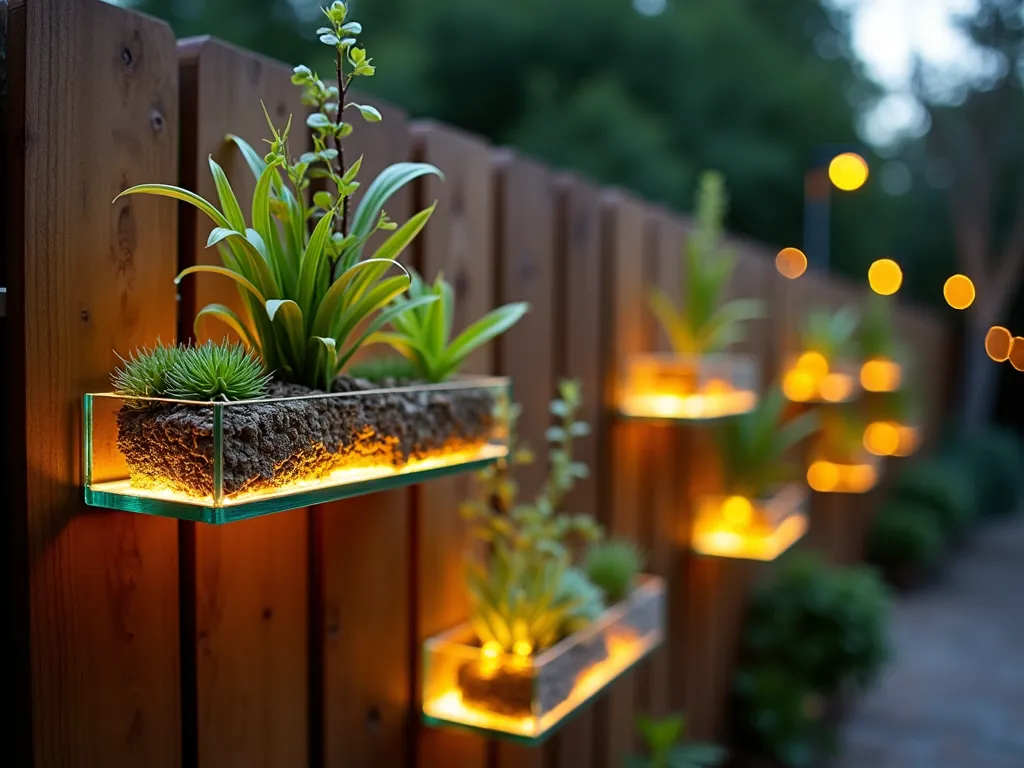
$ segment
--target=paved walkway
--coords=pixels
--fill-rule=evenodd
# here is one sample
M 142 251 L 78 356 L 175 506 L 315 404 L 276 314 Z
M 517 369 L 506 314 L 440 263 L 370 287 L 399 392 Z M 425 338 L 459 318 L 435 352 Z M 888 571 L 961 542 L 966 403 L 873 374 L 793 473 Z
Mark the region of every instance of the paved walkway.
M 895 657 L 878 685 L 858 704 L 844 729 L 845 748 L 837 768 L 1024 768 L 1024 514 L 983 526 L 937 584 L 895 600 L 891 628 Z

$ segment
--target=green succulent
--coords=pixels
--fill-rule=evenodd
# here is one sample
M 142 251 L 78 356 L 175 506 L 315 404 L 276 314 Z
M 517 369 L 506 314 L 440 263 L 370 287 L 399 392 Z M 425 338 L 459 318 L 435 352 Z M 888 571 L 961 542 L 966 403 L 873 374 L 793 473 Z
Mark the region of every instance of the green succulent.
M 221 208 L 190 191 L 170 185 L 146 184 L 131 187 L 117 196 L 143 193 L 169 197 L 192 204 L 215 224 L 206 247 L 217 246 L 223 266 L 199 265 L 182 270 L 176 281 L 196 272 L 220 275 L 235 281 L 245 308 L 245 321 L 223 304 L 210 304 L 197 313 L 196 323 L 209 316 L 228 325 L 279 379 L 326 390 L 360 347 L 374 341 L 374 334 L 400 314 L 437 299 L 426 295 L 394 307 L 391 302 L 410 286 L 410 275 L 395 260 L 429 220 L 435 206 L 426 207 L 398 228 L 382 210 L 388 198 L 410 181 L 426 174 L 442 175 L 433 165 L 401 162 L 384 170 L 367 189 L 349 221 L 349 199 L 359 187 L 360 158 L 346 168 L 343 141 L 353 128 L 343 120 L 344 110 L 353 107 L 370 123 L 381 119 L 374 108 L 345 101 L 353 78 L 373 75 L 374 68 L 355 42 L 362 26 L 346 20 L 347 6 L 339 0 L 323 11 L 331 24 L 319 31 L 321 41 L 335 50 L 338 85 L 328 87 L 308 67 L 296 67 L 292 81 L 303 88 L 304 102 L 317 108 L 307 119 L 315 149 L 294 159 L 287 148 L 292 119 L 279 131 L 266 116 L 272 137 L 269 152 L 262 158 L 238 136 L 230 136 L 257 179 L 249 223 L 246 219 L 224 171 L 211 157 L 209 162 Z M 370 258 L 362 259 L 365 243 L 377 230 L 394 230 Z M 315 193 L 311 206 L 305 201 L 312 179 L 320 179 L 329 189 Z M 401 274 L 386 276 L 394 268 Z
M 686 242 L 682 294 L 685 304 L 680 310 L 663 290 L 657 288 L 650 297 L 650 306 L 664 328 L 675 351 L 680 355 L 697 356 L 724 350 L 744 339 L 743 323 L 764 316 L 763 302 L 752 299 L 740 299 L 723 303 L 722 297 L 736 265 L 736 253 L 722 246 L 723 227 L 727 202 L 722 175 L 710 171 L 702 176 L 697 197 L 696 229 Z
M 637 726 L 645 746 L 645 756 L 633 755 L 628 760 L 625 768 L 713 768 L 724 762 L 728 752 L 720 746 L 708 743 L 681 743 L 686 735 L 686 720 L 684 714 L 674 714 L 657 721 L 643 714 L 637 716 Z
M 442 382 L 458 371 L 467 357 L 477 348 L 511 328 L 529 309 L 528 303 L 512 303 L 492 311 L 468 327 L 453 340 L 454 292 L 442 275 L 438 275 L 432 285 L 427 284 L 415 271 L 411 271 L 411 281 L 408 298 L 401 296 L 395 299 L 394 306 L 398 308 L 405 307 L 409 310 L 401 312 L 391 320 L 392 331 L 377 334 L 376 340 L 386 342 L 412 362 L 420 378 L 432 382 Z M 436 301 L 426 303 L 432 296 Z
M 754 499 L 765 498 L 774 486 L 798 478 L 800 470 L 787 455 L 793 448 L 819 428 L 818 415 L 811 410 L 787 421 L 784 417 L 785 400 L 779 387 L 774 385 L 765 394 L 752 411 L 724 421 L 718 426 L 716 435 L 723 467 L 726 492 Z
M 561 425 L 548 430 L 550 470 L 547 480 L 533 503 L 520 503 L 512 468 L 533 462 L 533 452 L 518 443 L 517 424 L 522 407 L 510 403 L 499 417 L 508 422 L 509 459 L 479 472 L 483 498 L 463 504 L 461 514 L 471 524 L 474 536 L 489 546 L 489 553 L 482 562 L 468 562 L 467 581 L 471 607 L 470 621 L 482 643 L 497 642 L 505 652 L 513 652 L 517 643 L 526 645 L 535 653 L 556 642 L 568 616 L 578 606 L 561 592 L 564 575 L 571 565 L 573 540 L 594 541 L 602 536 L 602 529 L 590 516 L 559 513 L 560 503 L 577 478 L 586 476 L 586 465 L 572 460 L 572 438 L 586 432 L 585 425 L 574 420 L 583 399 L 578 382 L 564 381 L 559 384 L 560 397 L 552 402 L 551 411 L 561 417 Z
M 621 539 L 611 539 L 594 543 L 587 551 L 583 567 L 590 581 L 600 589 L 609 604 L 615 604 L 627 598 L 632 591 L 638 574 L 643 566 L 644 557 L 640 549 L 632 542 Z
M 563 618 L 559 635 L 564 637 L 584 629 L 600 617 L 606 608 L 602 590 L 592 582 L 584 572 L 576 568 L 570 568 L 564 571 L 557 596 L 559 604 L 570 606 Z
M 855 337 L 860 321 L 860 315 L 854 306 L 845 306 L 835 311 L 818 308 L 811 310 L 806 316 L 800 331 L 800 342 L 802 351 L 813 351 L 822 355 L 830 367 L 842 360 L 856 357 Z
M 219 343 L 209 341 L 199 346 L 188 346 L 182 348 L 166 374 L 166 390 L 168 395 L 175 398 L 191 400 L 248 400 L 265 396 L 271 376 L 264 373 L 262 364 L 258 357 L 239 343 L 231 343 L 225 339 Z
M 149 398 L 166 397 L 168 392 L 167 377 L 174 363 L 181 356 L 182 348 L 177 345 L 165 345 L 158 339 L 153 348 L 143 347 L 130 354 L 128 359 L 118 356 L 123 365 L 115 369 L 111 376 L 112 385 L 116 393 L 133 398 Z

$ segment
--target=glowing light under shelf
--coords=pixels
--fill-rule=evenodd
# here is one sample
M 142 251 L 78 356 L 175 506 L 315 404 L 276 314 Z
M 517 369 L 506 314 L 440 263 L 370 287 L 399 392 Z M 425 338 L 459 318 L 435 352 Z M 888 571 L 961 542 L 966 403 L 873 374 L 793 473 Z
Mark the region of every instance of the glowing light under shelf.
M 902 370 L 900 365 L 894 361 L 886 358 L 874 358 L 863 362 L 860 371 L 860 383 L 865 390 L 871 392 L 892 392 L 900 388 L 902 377 Z
M 647 654 L 661 642 L 661 632 L 653 632 L 641 637 L 610 634 L 607 638 L 608 657 L 589 668 L 578 678 L 569 696 L 553 709 L 539 717 L 510 717 L 482 709 L 464 701 L 459 689 L 454 687 L 425 701 L 423 705 L 424 714 L 434 719 L 477 729 L 500 732 L 529 739 L 540 738 Z
M 808 525 L 805 509 L 806 492 L 789 485 L 769 500 L 753 501 L 741 496 L 709 497 L 701 500 L 691 536 L 691 548 L 703 555 L 767 561 L 773 560 L 787 550 L 806 533 Z
M 883 456 L 905 457 L 911 455 L 919 445 L 919 434 L 916 427 L 905 425 L 892 421 L 875 421 L 866 426 L 863 439 L 864 448 L 876 456 Z
M 864 462 L 854 463 L 838 463 L 820 459 L 812 462 L 807 471 L 806 478 L 809 486 L 814 490 L 821 493 L 865 493 L 874 487 L 878 478 L 877 464 Z
M 757 393 L 752 391 L 725 391 L 688 394 L 662 393 L 628 393 L 621 398 L 619 406 L 620 412 L 628 416 L 641 418 L 682 419 L 707 419 L 747 413 L 757 405 Z
M 839 403 L 849 401 L 855 392 L 855 380 L 851 374 L 843 370 L 833 370 L 824 356 L 817 352 L 809 351 L 803 353 L 789 364 L 782 380 L 783 393 L 791 402 L 816 402 Z
M 619 413 L 629 418 L 661 420 L 700 420 L 715 419 L 750 412 L 757 404 L 757 369 L 755 361 L 750 357 L 726 354 L 690 357 L 654 353 L 631 356 L 626 362 L 625 376 L 620 386 L 617 399 Z

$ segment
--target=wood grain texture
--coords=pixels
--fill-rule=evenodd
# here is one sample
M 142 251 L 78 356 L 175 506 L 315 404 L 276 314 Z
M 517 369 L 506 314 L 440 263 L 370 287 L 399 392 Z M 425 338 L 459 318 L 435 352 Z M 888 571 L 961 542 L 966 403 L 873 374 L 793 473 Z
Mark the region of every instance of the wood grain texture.
M 639 202 L 621 193 L 609 192 L 602 201 L 602 240 L 605 281 L 604 301 L 611 327 L 605 329 L 605 403 L 608 413 L 614 408 L 615 392 L 628 356 L 648 350 L 651 323 L 646 304 L 644 271 L 646 235 L 646 210 Z M 610 426 L 608 474 L 605 478 L 607 506 L 602 512 L 603 521 L 611 534 L 645 544 L 641 539 L 646 527 L 643 522 L 643 464 L 649 457 L 646 437 L 647 425 L 619 422 Z M 633 748 L 634 712 L 637 695 L 637 680 L 642 667 L 625 675 L 612 685 L 595 710 L 598 718 L 596 756 L 597 766 L 620 766 Z
M 601 224 L 600 206 L 601 192 L 597 187 L 579 179 L 564 176 L 554 180 L 556 198 L 555 253 L 556 279 L 556 332 L 555 376 L 578 379 L 583 386 L 584 403 L 578 418 L 592 426 L 591 434 L 574 442 L 574 457 L 590 466 L 591 476 L 579 482 L 566 499 L 564 509 L 572 513 L 598 516 L 600 511 L 600 482 L 604 466 L 603 443 L 606 433 L 601 427 L 606 417 L 602 407 L 601 389 L 604 372 L 601 337 L 601 287 L 604 273 L 600 246 Z M 546 749 L 547 764 L 551 766 L 591 766 L 594 762 L 594 711 L 591 707 L 575 717 Z
M 413 555 L 410 531 L 413 497 L 411 489 L 399 489 L 314 507 L 317 595 L 322 601 L 314 658 L 322 664 L 317 685 L 322 691 L 323 716 L 322 745 L 324 766 L 388 767 L 406 764 L 413 747 L 410 735 L 413 714 L 411 666 L 412 654 L 411 559 Z M 360 177 L 364 191 L 385 166 L 411 158 L 411 141 L 405 114 L 376 100 L 352 96 L 379 108 L 384 122 L 374 125 L 357 124 L 347 143 L 347 158 L 364 157 Z M 411 190 L 405 187 L 384 206 L 393 220 L 403 222 L 411 215 Z
M 417 160 L 434 164 L 445 173 L 445 181 L 427 176 L 415 190 L 418 209 L 437 199 L 437 209 L 418 240 L 416 264 L 427 281 L 442 271 L 455 290 L 454 327 L 456 334 L 494 307 L 494 189 L 490 149 L 484 141 L 429 122 L 414 127 L 414 154 Z M 468 601 L 464 575 L 464 554 L 469 541 L 468 528 L 459 515 L 459 506 L 472 492 L 473 477 L 460 474 L 417 486 L 416 518 L 417 576 L 415 584 L 418 607 L 413 650 L 419 675 L 424 640 L 467 619 Z M 418 728 L 416 750 L 417 766 L 443 765 L 452 768 L 484 768 L 486 742 L 481 738 L 443 729 Z M 465 365 L 464 372 L 487 373 L 493 371 L 493 344 L 476 350 Z M 418 680 L 414 705 L 418 711 L 422 680 Z
M 527 300 L 531 311 L 514 327 L 497 340 L 498 373 L 514 378 L 514 399 L 524 407 L 519 426 L 519 437 L 535 451 L 536 459 L 532 465 L 519 468 L 520 497 L 528 499 L 535 497 L 547 474 L 547 454 L 545 432 L 550 423 L 548 404 L 554 394 L 555 336 L 554 191 L 548 171 L 535 162 L 502 150 L 492 154 L 496 185 L 496 212 L 497 304 Z M 497 764 L 501 768 L 529 768 L 542 765 L 543 751 L 504 743 L 498 747 Z
M 199 768 L 241 763 L 251 766 L 293 766 L 308 763 L 308 510 L 301 509 L 224 526 L 182 525 L 193 549 L 193 573 L 186 578 L 182 589 L 194 588 L 194 595 L 184 603 L 194 609 L 194 666 L 196 703 L 196 757 Z M 300 121 L 304 111 L 298 89 L 290 83 L 290 67 L 208 38 L 181 41 L 179 48 L 182 86 L 182 184 L 214 202 L 218 197 L 208 163 L 211 156 L 225 169 L 243 211 L 249 212 L 255 180 L 237 148 L 224 139 L 232 132 L 259 149 L 268 131 L 260 101 L 280 126 L 294 113 Z M 226 279 L 205 275 L 189 278 L 183 291 L 179 332 L 189 336 L 196 311 L 211 302 L 226 304 L 245 317 L 237 289 Z M 217 250 L 205 248 L 212 222 L 190 210 L 183 218 L 180 267 L 221 263 Z M 223 325 L 209 320 L 195 338 L 199 341 L 231 335 Z
M 16 432 L 24 435 L 24 471 L 17 481 L 27 520 L 30 591 L 30 633 L 34 765 L 48 766 L 178 766 L 181 760 L 179 727 L 177 533 L 174 521 L 87 508 L 82 504 L 80 397 L 85 392 L 106 390 L 117 350 L 123 353 L 157 338 L 174 339 L 177 209 L 154 199 L 110 200 L 127 185 L 149 181 L 177 181 L 178 97 L 174 38 L 166 24 L 104 3 L 87 0 L 22 1 L 11 6 L 9 19 L 10 133 L 6 147 L 11 173 L 8 207 L 13 247 L 8 255 L 11 323 L 18 342 L 11 348 L 12 396 L 24 405 Z

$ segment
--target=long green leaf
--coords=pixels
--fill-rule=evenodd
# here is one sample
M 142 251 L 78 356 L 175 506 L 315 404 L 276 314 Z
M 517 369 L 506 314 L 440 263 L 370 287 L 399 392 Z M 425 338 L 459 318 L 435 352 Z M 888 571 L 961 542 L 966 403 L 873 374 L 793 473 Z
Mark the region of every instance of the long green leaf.
M 689 333 L 686 321 L 680 314 L 671 300 L 663 290 L 655 289 L 650 296 L 649 303 L 652 310 L 661 323 L 674 350 L 679 354 L 688 355 L 694 352 L 695 343 Z
M 221 166 L 214 161 L 213 156 L 209 155 L 209 164 L 224 215 L 234 230 L 244 233 L 246 226 L 243 214 L 229 181 Z
M 371 233 L 387 200 L 401 188 L 415 179 L 430 174 L 445 178 L 440 170 L 432 165 L 421 163 L 399 163 L 388 167 L 376 177 L 364 194 L 354 214 L 348 234 L 358 237 L 365 237 Z M 340 261 L 351 262 L 359 261 L 364 246 L 360 243 L 353 245 L 341 254 Z
M 316 285 L 316 279 L 320 270 L 321 262 L 325 255 L 324 246 L 331 234 L 334 217 L 334 211 L 330 210 L 318 222 L 307 245 L 301 261 L 298 284 L 299 306 L 311 308 Z M 313 316 L 307 318 L 307 322 L 312 326 Z
M 280 250 L 280 245 L 270 212 L 270 189 L 273 178 L 278 176 L 277 164 L 268 164 L 259 178 L 254 191 L 252 205 L 252 219 L 253 227 L 263 240 L 270 260 L 270 266 L 274 273 L 278 283 L 282 288 L 283 295 L 295 295 L 295 287 L 297 276 L 291 269 Z
M 471 325 L 458 336 L 447 349 L 445 362 L 447 367 L 455 368 L 474 350 L 509 329 L 522 318 L 529 309 L 529 303 L 520 302 L 503 306 L 492 311 Z
M 400 264 L 385 260 L 368 259 L 354 265 L 339 276 L 329 288 L 320 304 L 312 326 L 314 335 L 323 336 L 333 336 L 331 329 L 336 317 L 346 304 L 351 303 L 347 299 L 346 294 L 350 286 L 365 272 L 371 271 L 375 273 L 379 267 L 381 262 L 385 262 L 385 270 L 393 264 L 404 270 Z
M 404 224 L 394 231 L 377 250 L 373 255 L 373 258 L 382 259 L 396 259 L 411 241 L 416 237 L 426 224 L 437 206 L 436 201 L 428 207 L 422 210 L 413 216 Z
M 230 222 L 213 205 L 197 194 L 175 186 L 160 184 L 143 184 L 131 187 L 123 191 L 114 198 L 114 202 L 124 196 L 135 194 L 149 194 L 171 198 L 190 203 L 210 218 L 218 227 L 231 228 Z
M 291 353 L 291 362 L 296 372 L 301 376 L 304 368 L 304 355 L 306 348 L 306 339 L 304 331 L 302 310 L 297 303 L 288 299 L 283 300 L 274 299 L 266 302 L 267 315 L 276 328 L 281 330 L 285 335 L 288 344 L 284 345 L 285 350 Z
M 254 349 L 258 355 L 262 356 L 260 346 L 254 341 L 245 325 L 234 311 L 223 304 L 211 303 L 202 308 L 196 315 L 193 325 L 194 331 L 197 337 L 202 335 L 199 330 L 201 320 L 208 316 L 219 320 L 232 329 L 247 346 Z
M 217 227 L 211 231 L 207 244 L 208 248 L 223 241 L 229 241 L 238 245 L 239 256 L 245 256 L 244 267 L 245 276 L 255 284 L 266 298 L 274 298 L 280 295 L 280 289 L 273 274 L 257 248 L 243 233 L 234 230 Z
M 343 368 L 354 353 L 371 337 L 397 314 L 428 303 L 436 301 L 438 297 L 431 295 L 412 300 L 401 306 L 391 306 L 378 313 L 368 325 L 366 331 L 351 344 L 345 353 L 340 356 L 338 364 L 339 370 Z
M 358 300 L 353 301 L 343 308 L 341 313 L 334 321 L 331 335 L 341 343 L 349 335 L 354 332 L 360 323 L 375 311 L 386 306 L 407 289 L 408 281 L 406 275 L 402 275 L 380 280 Z
M 261 155 L 254 150 L 251 145 L 239 136 L 232 134 L 228 134 L 225 139 L 236 144 L 241 152 L 243 158 L 252 172 L 255 179 L 259 179 L 266 167 L 266 163 Z
M 308 340 L 307 351 L 313 346 L 314 362 L 314 369 L 317 373 L 316 379 L 323 390 L 329 392 L 337 370 L 337 352 L 335 339 L 319 336 L 313 336 Z
M 253 283 L 238 272 L 227 268 L 209 265 L 196 265 L 183 270 L 175 279 L 175 284 L 178 284 L 186 275 L 197 273 L 208 273 L 221 275 L 233 280 L 240 285 L 248 290 L 252 295 L 258 299 L 261 305 L 266 306 L 266 299 L 260 292 Z

